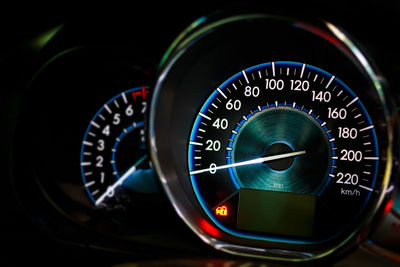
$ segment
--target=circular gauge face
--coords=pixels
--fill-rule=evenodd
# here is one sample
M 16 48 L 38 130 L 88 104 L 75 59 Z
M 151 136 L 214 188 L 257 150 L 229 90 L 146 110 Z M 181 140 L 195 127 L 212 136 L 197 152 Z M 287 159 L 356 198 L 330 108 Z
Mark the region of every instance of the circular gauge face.
M 91 120 L 84 136 L 81 148 L 81 158 L 80 163 L 83 182 L 89 196 L 95 205 L 100 205 L 113 197 L 118 186 L 125 184 L 133 184 L 142 177 L 144 177 L 151 172 L 148 163 L 148 158 L 147 147 L 145 138 L 144 117 L 147 107 L 147 103 L 149 91 L 148 87 L 138 87 L 126 91 L 116 96 L 103 105 Z
M 344 231 L 359 218 L 373 191 L 376 180 L 379 156 L 377 140 L 374 126 L 360 98 L 336 76 L 314 66 L 294 62 L 271 62 L 248 68 L 238 73 L 220 85 L 203 104 L 196 118 L 191 131 L 188 150 L 188 166 L 191 182 L 196 196 L 205 212 L 216 225 L 224 231 L 235 236 L 263 240 L 309 244 L 326 242 Z

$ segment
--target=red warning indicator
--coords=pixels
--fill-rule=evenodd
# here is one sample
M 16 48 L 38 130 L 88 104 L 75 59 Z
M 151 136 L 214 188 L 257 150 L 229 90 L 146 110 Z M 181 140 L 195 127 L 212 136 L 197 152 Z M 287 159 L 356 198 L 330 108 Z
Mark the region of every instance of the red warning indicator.
M 215 211 L 216 215 L 223 216 L 227 216 L 228 214 L 228 208 L 225 206 L 220 206 L 218 207 L 217 207 Z

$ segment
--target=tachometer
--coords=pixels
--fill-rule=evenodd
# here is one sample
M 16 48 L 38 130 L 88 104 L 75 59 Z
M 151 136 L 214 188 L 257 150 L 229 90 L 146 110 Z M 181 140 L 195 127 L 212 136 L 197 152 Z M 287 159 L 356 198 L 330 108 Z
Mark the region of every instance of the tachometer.
M 144 124 L 145 113 L 147 108 L 149 89 L 143 86 L 143 87 L 134 88 L 121 93 L 104 104 L 91 120 L 83 139 L 81 151 L 81 172 L 85 187 L 91 200 L 97 205 L 114 196 L 116 188 L 124 183 L 131 183 L 140 176 L 145 176 L 149 173 L 152 173 L 148 165 L 149 159 L 148 159 L 146 139 Z
M 216 224 L 231 234 L 259 239 L 276 240 L 296 239 L 300 242 L 317 242 L 328 239 L 340 232 L 356 219 L 374 189 L 379 157 L 376 135 L 370 117 L 358 96 L 337 77 L 316 67 L 297 62 L 271 62 L 249 68 L 238 73 L 219 86 L 204 103 L 194 123 L 190 136 L 188 157 L 189 171 L 194 190 L 204 210 Z M 219 212 L 223 206 L 226 212 Z

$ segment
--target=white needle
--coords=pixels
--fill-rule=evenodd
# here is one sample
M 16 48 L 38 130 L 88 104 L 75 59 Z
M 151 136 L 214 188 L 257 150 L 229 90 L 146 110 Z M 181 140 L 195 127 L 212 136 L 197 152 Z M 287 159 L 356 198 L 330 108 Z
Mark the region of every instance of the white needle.
M 191 170 L 190 175 L 198 174 L 200 173 L 212 171 L 234 167 L 249 165 L 266 162 L 280 159 L 292 157 L 304 154 L 307 152 L 304 150 L 301 151 L 298 151 L 292 152 L 276 155 L 268 156 L 246 161 L 219 166 L 204 169 L 192 171 Z
M 114 191 L 116 187 L 120 185 L 131 175 L 136 171 L 138 165 L 140 165 L 147 157 L 147 155 L 146 155 L 141 158 L 121 176 L 113 185 L 109 186 L 105 192 L 96 200 L 95 204 L 96 206 L 99 205 L 108 195 L 108 197 L 112 197 L 114 195 Z

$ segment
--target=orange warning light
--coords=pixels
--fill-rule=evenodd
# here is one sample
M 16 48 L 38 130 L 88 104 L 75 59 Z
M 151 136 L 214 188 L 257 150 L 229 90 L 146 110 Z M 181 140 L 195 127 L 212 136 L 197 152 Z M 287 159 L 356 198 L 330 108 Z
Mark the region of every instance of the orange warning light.
M 215 211 L 216 213 L 216 215 L 225 216 L 229 215 L 228 214 L 228 208 L 225 206 L 221 206 L 217 207 Z

